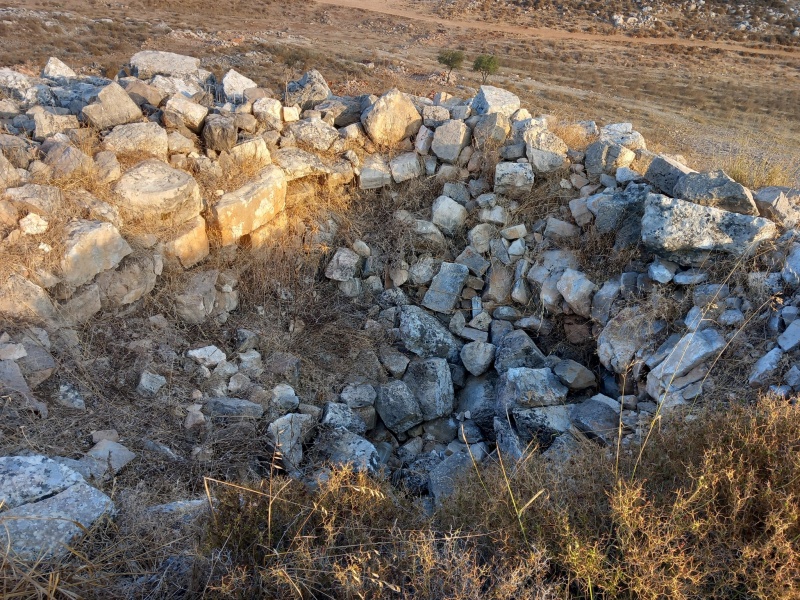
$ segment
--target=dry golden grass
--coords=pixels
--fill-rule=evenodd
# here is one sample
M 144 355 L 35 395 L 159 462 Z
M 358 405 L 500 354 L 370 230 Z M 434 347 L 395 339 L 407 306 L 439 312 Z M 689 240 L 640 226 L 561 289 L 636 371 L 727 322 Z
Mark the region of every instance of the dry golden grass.
M 553 133 L 564 141 L 570 149 L 574 150 L 583 151 L 592 143 L 597 140 L 597 136 L 587 135 L 586 129 L 577 124 L 573 123 L 560 122 L 549 128 Z

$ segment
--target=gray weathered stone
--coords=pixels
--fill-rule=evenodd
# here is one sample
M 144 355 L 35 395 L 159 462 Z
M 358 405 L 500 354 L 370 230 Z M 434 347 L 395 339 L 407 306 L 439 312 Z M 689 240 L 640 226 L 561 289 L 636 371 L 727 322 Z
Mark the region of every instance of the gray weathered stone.
M 524 139 L 526 143 L 526 153 L 534 171 L 538 174 L 543 174 L 552 172 L 559 169 L 565 164 L 568 147 L 560 138 L 548 130 L 544 129 L 530 135 L 526 132 Z
M 530 192 L 534 182 L 534 172 L 532 166 L 528 163 L 518 163 L 502 162 L 497 164 L 495 171 L 494 192 L 507 196 L 511 198 L 518 198 Z
M 596 379 L 594 373 L 584 366 L 570 359 L 563 359 L 555 366 L 553 370 L 558 379 L 571 390 L 581 390 L 596 385 Z
M 476 115 L 484 115 L 498 113 L 510 118 L 520 107 L 520 100 L 516 95 L 503 89 L 487 85 L 482 85 L 479 90 L 472 103 L 472 112 Z
M 168 159 L 169 143 L 167 132 L 157 123 L 148 122 L 146 123 L 133 123 L 117 126 L 103 139 L 103 147 L 117 154 L 136 153 L 148 154 L 162 160 Z
M 129 63 L 134 74 L 141 79 L 149 79 L 157 75 L 161 75 L 173 77 L 197 77 L 201 59 L 168 52 L 147 50 L 136 53 L 130 58 Z
M 429 359 L 411 361 L 404 376 L 403 381 L 414 396 L 419 405 L 424 422 L 441 417 L 449 416 L 453 410 L 454 394 L 452 381 L 449 366 L 444 358 L 431 358 Z
M 350 466 L 355 472 L 367 472 L 376 474 L 380 463 L 376 448 L 372 443 L 357 434 L 341 428 L 335 428 L 326 431 L 316 439 L 315 449 L 334 466 L 339 467 Z
M 662 155 L 658 155 L 652 160 L 643 177 L 664 195 L 675 197 L 675 187 L 680 179 L 685 175 L 689 173 L 695 173 L 692 169 L 668 157 Z
M 98 518 L 114 509 L 110 498 L 101 492 L 83 482 L 78 482 L 55 495 L 33 503 L 22 505 L 0 514 L 0 538 L 4 547 L 21 560 L 31 562 L 44 558 L 57 557 L 67 555 L 70 547 Z
M 238 137 L 238 132 L 234 118 L 224 115 L 214 114 L 206 117 L 202 131 L 202 138 L 207 148 L 219 152 L 230 150 L 236 145 Z
M 616 441 L 617 436 L 620 429 L 620 416 L 609 405 L 596 399 L 596 397 L 572 406 L 570 413 L 570 417 L 577 428 L 589 437 L 598 441 L 607 446 L 613 445 Z
M 105 129 L 139 120 L 142 116 L 142 112 L 133 100 L 128 95 L 123 88 L 113 81 L 98 94 L 96 103 L 85 106 L 82 110 L 82 114 L 90 125 L 98 129 Z
M 269 425 L 267 431 L 267 436 L 275 451 L 279 453 L 281 462 L 285 469 L 292 472 L 299 468 L 303 458 L 303 443 L 307 441 L 315 424 L 315 418 L 308 414 L 299 414 L 291 413 L 278 418 Z
M 259 86 L 252 80 L 239 73 L 231 68 L 224 76 L 222 80 L 222 86 L 225 97 L 228 102 L 239 103 L 243 103 L 245 99 L 245 90 L 250 90 Z
M 367 432 L 367 426 L 363 419 L 347 404 L 335 402 L 327 402 L 323 408 L 321 424 L 326 426 L 343 428 L 357 434 L 362 435 Z
M 473 376 L 480 376 L 487 372 L 495 360 L 496 346 L 489 343 L 476 341 L 467 344 L 461 349 L 460 356 L 465 367 Z
M 117 266 L 123 258 L 132 252 L 131 248 L 112 224 L 97 221 L 73 220 L 65 226 L 66 241 L 65 246 L 65 251 L 60 263 L 60 274 L 63 281 L 68 285 L 76 287 L 88 282 L 99 273 Z
M 758 216 L 759 212 L 750 190 L 732 179 L 722 169 L 713 172 L 703 173 L 688 173 L 680 177 L 675 186 L 673 192 L 675 197 L 706 206 L 711 206 L 727 211 L 749 215 Z
M 417 153 L 413 152 L 406 152 L 395 157 L 389 162 L 389 167 L 393 178 L 396 183 L 400 183 L 420 177 L 423 174 L 424 170 Z
M 456 162 L 463 148 L 469 144 L 470 136 L 470 130 L 463 121 L 455 120 L 449 120 L 435 129 L 431 149 L 436 156 L 441 160 L 451 164 Z
M 377 189 L 389 185 L 392 180 L 391 170 L 389 165 L 382 156 L 376 154 L 366 158 L 360 172 L 359 181 L 360 188 L 364 190 Z
M 748 378 L 748 384 L 754 388 L 762 388 L 777 382 L 777 370 L 784 354 L 780 347 L 776 347 L 769 351 L 756 362 L 751 371 Z
M 396 433 L 402 433 L 417 425 L 423 421 L 422 411 L 418 401 L 413 393 L 403 381 L 395 380 L 379 387 L 375 407 L 381 419 L 388 429 Z
M 259 404 L 242 399 L 226 397 L 211 398 L 205 405 L 205 410 L 209 416 L 236 417 L 259 419 L 264 413 L 264 408 Z
M 362 114 L 361 120 L 365 130 L 373 142 L 381 146 L 392 146 L 407 138 L 415 135 L 422 125 L 422 117 L 408 97 L 397 89 L 393 89 L 386 93 Z
M 446 235 L 451 237 L 463 227 L 468 215 L 467 210 L 460 204 L 447 196 L 442 195 L 435 200 L 432 206 L 432 222 Z
M 151 159 L 137 164 L 123 175 L 115 185 L 114 190 L 121 198 L 120 207 L 140 217 L 152 218 L 162 223 L 180 224 L 194 218 L 200 213 L 202 205 L 199 186 L 193 177 L 184 171 L 172 168 L 162 161 Z
M 566 269 L 557 284 L 557 289 L 562 295 L 569 306 L 575 313 L 586 318 L 591 317 L 592 298 L 598 287 L 586 277 L 585 273 L 571 269 Z
M 762 242 L 773 238 L 778 234 L 774 223 L 766 219 L 725 211 L 655 194 L 649 194 L 645 204 L 645 212 L 642 222 L 642 240 L 649 248 L 663 256 L 682 264 L 688 264 L 707 258 L 710 252 L 722 252 L 738 256 L 752 254 Z
M 273 220 L 285 208 L 287 189 L 287 181 L 281 169 L 273 165 L 269 165 L 256 174 L 253 180 L 239 188 L 222 196 L 211 208 L 212 223 L 219 235 L 219 241 L 223 246 L 237 243 L 242 237 L 252 233 Z
M 303 75 L 299 80 L 290 82 L 287 85 L 284 103 L 288 106 L 298 105 L 301 110 L 309 110 L 328 99 L 331 95 L 331 91 L 323 76 L 316 70 L 310 70 Z
M 422 305 L 433 311 L 446 314 L 450 314 L 459 298 L 469 273 L 468 267 L 460 264 L 443 262 L 438 273 L 433 279 L 429 288 L 424 297 Z
M 545 365 L 545 357 L 526 332 L 519 330 L 511 332 L 504 336 L 497 346 L 495 362 L 495 369 L 501 374 L 512 368 L 526 367 L 535 369 Z
M 325 276 L 329 279 L 336 281 L 348 281 L 356 275 L 362 260 L 360 256 L 350 248 L 338 248 L 325 270 Z
M 457 362 L 462 344 L 434 317 L 421 308 L 413 305 L 400 306 L 400 321 L 399 332 L 401 340 L 408 350 L 424 358 L 433 357 L 445 358 L 450 362 Z
M 514 367 L 501 374 L 497 386 L 497 394 L 498 414 L 502 415 L 502 411 L 510 410 L 515 407 L 536 407 L 557 405 L 565 402 L 568 390 L 558 379 L 549 368 L 540 368 Z
M 784 351 L 789 352 L 800 346 L 800 320 L 795 320 L 788 325 L 786 329 L 778 338 L 777 343 Z

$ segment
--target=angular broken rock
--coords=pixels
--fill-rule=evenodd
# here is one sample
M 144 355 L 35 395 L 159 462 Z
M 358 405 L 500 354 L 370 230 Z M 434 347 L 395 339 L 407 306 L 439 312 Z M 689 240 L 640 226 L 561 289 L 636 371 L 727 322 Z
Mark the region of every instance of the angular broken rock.
M 246 418 L 260 419 L 265 411 L 260 404 L 241 399 L 227 397 L 211 398 L 206 404 L 205 409 L 209 416 L 237 417 Z
M 637 350 L 646 344 L 654 332 L 655 325 L 651 319 L 634 306 L 623 309 L 620 313 L 610 320 L 598 338 L 598 356 L 602 365 L 607 369 L 616 373 L 623 374 L 633 366 L 633 360 Z
M 19 559 L 32 562 L 42 558 L 58 557 L 69 554 L 69 547 L 91 527 L 93 523 L 103 515 L 113 510 L 113 504 L 110 498 L 98 490 L 88 485 L 81 480 L 56 494 L 45 498 L 40 501 L 22 505 L 0 513 L 0 539 L 3 546 Z
M 162 75 L 172 77 L 197 77 L 201 59 L 169 52 L 147 50 L 136 53 L 130 58 L 129 63 L 135 76 L 141 79 L 149 79 L 157 75 Z
M 273 421 L 268 427 L 267 436 L 274 449 L 279 455 L 284 468 L 291 472 L 299 468 L 303 458 L 303 443 L 306 442 L 315 424 L 315 420 L 311 415 L 303 414 L 288 414 Z
M 397 434 L 402 433 L 424 421 L 422 411 L 418 402 L 413 393 L 403 381 L 394 380 L 379 388 L 375 405 L 378 414 L 386 427 Z
M 98 94 L 96 103 L 84 107 L 81 112 L 89 124 L 97 129 L 105 129 L 139 120 L 142 116 L 142 112 L 136 104 L 119 84 L 112 82 Z
M 91 476 L 96 479 L 100 479 L 108 475 L 113 475 L 117 473 L 133 460 L 136 458 L 136 454 L 120 443 L 107 439 L 103 439 L 96 443 L 79 462 Z
M 359 435 L 342 428 L 334 428 L 323 432 L 317 439 L 314 448 L 334 466 L 341 467 L 348 466 L 357 472 L 363 472 L 376 473 L 380 463 L 378 454 L 373 444 Z
M 462 205 L 445 195 L 437 197 L 432 206 L 432 222 L 447 235 L 452 237 L 455 233 L 463 227 L 468 215 L 467 211 Z
M 648 385 L 651 380 L 659 380 L 665 388 L 672 380 L 682 377 L 707 360 L 717 357 L 726 347 L 726 342 L 724 336 L 717 329 L 710 328 L 699 331 L 687 333 L 680 339 L 667 357 L 648 374 Z
M 436 128 L 431 148 L 434 154 L 441 160 L 447 163 L 455 163 L 461 153 L 462 149 L 469 144 L 470 130 L 464 122 L 459 120 L 449 120 Z
M 362 259 L 357 253 L 348 248 L 340 247 L 336 252 L 326 268 L 325 275 L 328 279 L 341 282 L 348 281 L 355 277 Z
M 403 381 L 414 396 L 419 405 L 424 422 L 441 417 L 448 416 L 453 412 L 454 395 L 450 369 L 445 359 L 439 358 L 431 358 L 422 360 L 414 360 L 409 364 Z
M 231 68 L 224 76 L 222 80 L 222 86 L 227 102 L 242 103 L 244 100 L 244 91 L 255 88 L 259 86 L 252 80 L 239 73 Z
M 229 150 L 235 146 L 238 138 L 238 131 L 234 118 L 222 115 L 214 114 L 207 117 L 206 118 L 202 132 L 202 136 L 207 148 L 220 152 Z
M 531 191 L 534 183 L 534 172 L 530 163 L 520 163 L 502 162 L 497 164 L 495 171 L 494 189 L 495 193 L 506 196 L 510 198 L 520 198 Z
M 570 412 L 570 417 L 577 428 L 589 437 L 598 441 L 607 446 L 614 445 L 620 428 L 620 416 L 607 403 L 600 401 L 593 397 L 579 404 L 573 405 Z
M 548 130 L 544 129 L 529 135 L 527 131 L 524 137 L 526 144 L 526 153 L 530 163 L 533 167 L 534 172 L 541 174 L 549 173 L 559 169 L 563 166 L 566 161 L 568 148 L 565 142 Z
M 565 402 L 568 390 L 552 372 L 549 368 L 543 368 L 533 369 L 525 367 L 514 367 L 502 374 L 498 380 L 497 389 L 497 401 L 498 409 L 508 410 L 514 407 L 536 407 L 557 405 Z
M 188 99 L 182 94 L 179 93 L 172 96 L 167 102 L 165 106 L 165 112 L 170 113 L 176 117 L 190 130 L 195 133 L 200 133 L 205 119 L 208 114 L 208 108 Z
M 748 378 L 749 387 L 758 388 L 766 387 L 776 382 L 777 376 L 777 370 L 784 353 L 778 346 L 769 351 L 756 362 L 752 369 Z
M 559 362 L 553 370 L 558 379 L 571 390 L 581 390 L 596 385 L 596 379 L 594 373 L 584 366 L 570 359 L 564 359 Z
M 147 154 L 165 161 L 168 157 L 169 145 L 167 131 L 157 123 L 149 122 L 146 123 L 133 123 L 117 126 L 104 138 L 103 143 L 104 148 L 117 154 L 129 154 L 138 153 Z
M 298 105 L 301 110 L 309 110 L 328 99 L 331 95 L 331 91 L 323 76 L 316 70 L 312 69 L 304 74 L 298 81 L 292 81 L 287 84 L 284 102 L 286 106 L 291 106 Z
M 123 258 L 132 252 L 131 248 L 112 224 L 98 221 L 74 220 L 65 226 L 66 239 L 65 252 L 60 264 L 62 280 L 68 285 L 76 287 L 88 282 L 99 273 L 117 266 Z
M 689 173 L 694 173 L 695 171 L 671 158 L 660 155 L 657 155 L 651 162 L 644 175 L 644 178 L 662 193 L 668 196 L 675 196 L 675 187 L 680 179 L 685 175 Z
M 450 315 L 459 299 L 470 270 L 465 266 L 460 264 L 443 262 L 438 273 L 433 279 L 423 299 L 422 305 L 433 311 Z
M 422 125 L 422 118 L 412 102 L 405 94 L 396 89 L 392 89 L 386 93 L 362 114 L 361 121 L 367 134 L 373 142 L 380 146 L 392 146 L 407 138 L 415 135 Z
M 213 224 L 219 235 L 222 246 L 233 244 L 274 219 L 285 207 L 287 182 L 282 170 L 276 166 L 270 165 L 260 171 L 253 180 L 236 190 L 223 195 L 212 208 Z
M 545 366 L 545 357 L 528 335 L 523 330 L 516 330 L 505 335 L 499 343 L 496 351 L 495 368 L 501 374 L 513 368 L 525 367 L 534 369 Z
M 586 277 L 585 273 L 571 269 L 566 269 L 558 282 L 556 287 L 572 310 L 577 314 L 586 318 L 591 317 L 592 298 L 598 287 Z
M 52 496 L 83 480 L 81 475 L 69 468 L 44 456 L 9 456 L 0 458 L 0 504 L 5 509 L 11 509 Z
M 492 86 L 486 85 L 482 85 L 474 99 L 472 105 L 473 114 L 478 115 L 484 115 L 498 113 L 510 118 L 520 107 L 520 100 L 518 96 L 506 90 Z
M 774 238 L 777 234 L 776 225 L 767 219 L 729 212 L 655 194 L 649 194 L 645 204 L 645 212 L 642 222 L 642 241 L 653 251 L 666 258 L 682 264 L 689 264 L 707 258 L 710 252 L 722 252 L 738 256 L 751 255 L 762 242 Z
M 721 170 L 705 173 L 688 173 L 682 176 L 676 184 L 673 192 L 675 197 L 705 206 L 710 206 L 724 210 L 749 215 L 758 216 L 759 212 L 750 190 L 734 180 Z
M 461 358 L 465 369 L 474 376 L 480 376 L 487 372 L 495 360 L 496 346 L 489 343 L 476 341 L 465 344 L 460 353 Z

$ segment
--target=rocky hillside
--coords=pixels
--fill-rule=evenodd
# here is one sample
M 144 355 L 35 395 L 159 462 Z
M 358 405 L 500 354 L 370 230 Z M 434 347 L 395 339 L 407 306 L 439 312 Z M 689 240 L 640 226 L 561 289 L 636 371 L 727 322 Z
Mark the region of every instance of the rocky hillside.
M 518 461 L 540 452 L 558 467 L 586 442 L 621 449 L 638 447 L 661 419 L 683 418 L 709 403 L 729 403 L 765 392 L 787 398 L 800 390 L 800 244 L 795 241 L 800 191 L 787 188 L 748 189 L 722 172 L 696 172 L 679 156 L 652 153 L 631 123 L 564 123 L 546 115 L 531 115 L 509 91 L 484 84 L 473 98 L 417 97 L 392 88 L 378 96 L 334 97 L 321 73 L 310 70 L 278 99 L 235 70 L 218 81 L 193 57 L 144 50 L 113 80 L 80 76 L 54 57 L 37 78 L 0 68 L 0 220 L 1 250 L 0 409 L 0 520 L 14 561 L 59 560 L 103 514 L 125 519 L 125 493 L 182 482 L 147 509 L 176 519 L 205 512 L 213 498 L 203 499 L 203 476 L 257 478 L 276 468 L 316 489 L 341 465 L 388 480 L 434 509 L 453 493 L 456 479 L 479 463 Z

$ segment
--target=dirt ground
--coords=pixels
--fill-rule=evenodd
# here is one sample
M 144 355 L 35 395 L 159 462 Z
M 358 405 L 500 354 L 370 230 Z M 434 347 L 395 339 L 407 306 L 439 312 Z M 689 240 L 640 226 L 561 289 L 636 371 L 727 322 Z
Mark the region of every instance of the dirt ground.
M 683 154 L 699 168 L 719 167 L 740 151 L 785 168 L 796 178 L 800 152 L 796 140 L 800 125 L 800 53 L 785 47 L 685 39 L 647 38 L 525 26 L 513 23 L 443 19 L 432 4 L 419 2 L 391 3 L 372 0 L 322 0 L 310 3 L 183 0 L 165 5 L 149 0 L 134 0 L 129 4 L 101 3 L 95 0 L 39 1 L 35 3 L 12 1 L 0 13 L 0 65 L 24 65 L 36 72 L 52 54 L 73 65 L 113 75 L 132 53 L 144 48 L 183 52 L 204 58 L 206 66 L 221 74 L 231 66 L 277 91 L 307 68 L 320 69 L 337 94 L 375 92 L 395 86 L 426 96 L 446 88 L 456 95 L 469 96 L 481 80 L 468 66 L 479 52 L 498 55 L 502 69 L 489 83 L 513 89 L 532 110 L 572 119 L 591 119 L 599 122 L 632 121 L 657 150 Z M 442 48 L 460 48 L 467 54 L 467 62 L 446 87 L 436 57 Z

